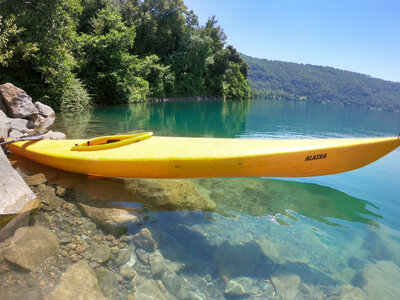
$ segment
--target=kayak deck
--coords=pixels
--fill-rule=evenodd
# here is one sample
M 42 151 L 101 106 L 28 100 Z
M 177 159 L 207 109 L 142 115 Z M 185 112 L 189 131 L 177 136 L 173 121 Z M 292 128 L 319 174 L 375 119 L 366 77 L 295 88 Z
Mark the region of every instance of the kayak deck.
M 173 137 L 160 137 L 154 136 L 137 142 L 119 147 L 96 151 L 74 151 L 70 149 L 84 143 L 88 140 L 45 140 L 30 142 L 18 142 L 7 146 L 11 151 L 17 154 L 43 164 L 70 172 L 109 177 L 155 178 L 187 178 L 210 177 L 303 177 L 333 174 L 352 170 L 371 163 L 395 149 L 400 145 L 399 137 L 383 138 L 325 139 L 308 139 L 286 140 L 199 138 Z

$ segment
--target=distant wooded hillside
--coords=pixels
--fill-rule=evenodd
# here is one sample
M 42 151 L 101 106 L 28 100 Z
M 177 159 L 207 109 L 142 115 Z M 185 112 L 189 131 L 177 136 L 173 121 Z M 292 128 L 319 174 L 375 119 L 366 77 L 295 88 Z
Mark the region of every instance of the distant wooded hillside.
M 276 61 L 254 58 L 241 54 L 242 58 L 247 62 L 250 68 L 248 78 L 251 84 L 255 97 L 269 97 L 273 99 L 280 99 L 303 100 L 324 103 L 334 103 L 358 107 L 376 109 L 387 111 L 400 111 L 400 83 L 382 80 L 358 73 L 340 70 L 335 68 Z

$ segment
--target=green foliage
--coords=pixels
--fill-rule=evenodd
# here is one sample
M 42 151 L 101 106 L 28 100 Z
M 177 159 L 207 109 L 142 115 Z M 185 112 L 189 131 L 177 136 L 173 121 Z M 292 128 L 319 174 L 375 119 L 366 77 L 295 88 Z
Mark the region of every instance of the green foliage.
M 211 96 L 225 98 L 248 98 L 247 67 L 233 47 L 224 48 L 226 36 L 214 17 L 210 18 L 203 27 L 199 25 L 197 16 L 192 11 L 188 11 L 182 0 L 32 0 L 0 0 L 0 83 L 11 82 L 27 91 L 34 98 L 50 105 L 55 109 L 67 111 L 84 109 L 93 103 L 102 104 L 117 104 L 144 100 L 148 98 Z
M 250 65 L 249 80 L 256 97 L 265 97 L 273 99 L 284 99 L 304 101 L 311 101 L 323 103 L 334 103 L 357 107 L 377 109 L 389 111 L 400 111 L 400 83 L 391 82 L 373 78 L 369 76 L 328 67 L 317 66 L 258 59 L 241 54 L 244 60 Z
M 9 43 L 10 49 L 16 49 L 5 70 L 0 76 L 0 81 L 10 81 L 20 86 L 35 97 L 51 105 L 56 109 L 60 109 L 64 99 L 71 96 L 71 90 L 79 91 L 75 98 L 84 101 L 88 99 L 85 91 L 81 85 L 71 87 L 66 84 L 75 84 L 77 80 L 73 70 L 76 66 L 76 61 L 71 51 L 75 47 L 76 35 L 75 29 L 77 22 L 77 17 L 82 9 L 78 0 L 67 0 L 49 1 L 45 0 L 31 1 L 15 0 L 11 1 L 3 0 L 0 3 L 0 9 L 6 18 L 16 15 L 15 23 L 18 28 L 24 28 Z
M 82 53 L 81 61 L 80 76 L 85 83 L 90 93 L 98 103 L 105 104 L 117 104 L 133 102 L 145 99 L 149 91 L 148 82 L 140 76 L 140 60 L 135 56 L 130 54 L 130 50 L 133 46 L 135 35 L 135 28 L 126 26 L 122 21 L 121 15 L 111 7 L 107 7 L 99 12 L 96 17 L 92 19 L 91 25 L 93 29 L 89 34 L 82 34 L 80 39 L 82 46 Z
M 3 20 L 3 18 L 0 14 L 0 65 L 5 66 L 7 66 L 8 62 L 8 60 L 12 57 L 16 47 L 15 46 L 9 47 L 8 43 L 10 38 L 11 36 L 11 38 L 21 32 L 21 29 L 18 29 L 15 23 L 15 18 L 16 17 L 12 16 L 5 20 Z
M 206 61 L 210 54 L 210 47 L 211 41 L 208 37 L 202 38 L 197 32 L 189 33 L 183 38 L 179 48 L 171 57 L 172 63 L 171 68 L 175 75 L 175 86 L 174 95 L 175 97 L 198 96 L 203 94 L 204 82 L 204 77 L 207 68 Z
M 250 85 L 245 79 L 243 74 L 241 73 L 240 66 L 237 64 L 230 62 L 230 68 L 226 72 L 226 78 L 223 84 L 224 96 L 228 99 L 248 99 L 252 97 L 252 93 Z

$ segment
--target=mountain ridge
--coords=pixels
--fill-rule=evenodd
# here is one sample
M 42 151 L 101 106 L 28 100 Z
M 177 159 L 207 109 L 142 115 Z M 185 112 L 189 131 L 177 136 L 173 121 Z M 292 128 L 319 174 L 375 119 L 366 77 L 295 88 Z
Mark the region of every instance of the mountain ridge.
M 400 111 L 400 83 L 398 82 L 384 80 L 367 75 L 351 71 L 343 70 L 332 67 L 264 59 L 254 58 L 241 53 L 242 58 L 250 66 L 248 79 L 250 83 L 254 94 L 256 98 L 266 97 L 273 99 L 309 101 L 321 103 L 331 103 L 357 107 L 387 111 Z

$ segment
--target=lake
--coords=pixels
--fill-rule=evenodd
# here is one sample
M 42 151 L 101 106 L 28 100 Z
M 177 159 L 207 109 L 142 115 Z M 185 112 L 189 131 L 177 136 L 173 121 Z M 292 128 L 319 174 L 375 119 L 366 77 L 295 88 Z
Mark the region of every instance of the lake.
M 400 148 L 367 167 L 346 173 L 321 177 L 285 179 L 275 178 L 232 178 L 175 180 L 104 179 L 66 173 L 55 183 L 64 185 L 69 191 L 64 198 L 71 203 L 82 202 L 95 206 L 123 208 L 139 218 L 141 222 L 130 226 L 126 239 L 144 228 L 149 230 L 158 249 L 155 256 L 144 251 L 134 243 L 130 248 L 134 279 L 121 273 L 123 269 L 110 260 L 102 265 L 120 278 L 112 284 L 103 283 L 102 292 L 112 298 L 126 298 L 128 294 L 138 298 L 147 294 L 168 299 L 273 299 L 315 299 L 320 298 L 345 299 L 393 299 L 399 296 L 400 268 Z M 145 103 L 99 108 L 58 116 L 52 130 L 65 132 L 69 138 L 86 138 L 139 131 L 153 131 L 155 135 L 178 136 L 285 139 L 394 136 L 400 133 L 400 114 L 321 104 L 259 100 L 245 101 L 182 101 Z M 21 167 L 37 173 L 38 165 L 24 166 L 21 162 Z M 172 267 L 162 271 L 156 260 Z

